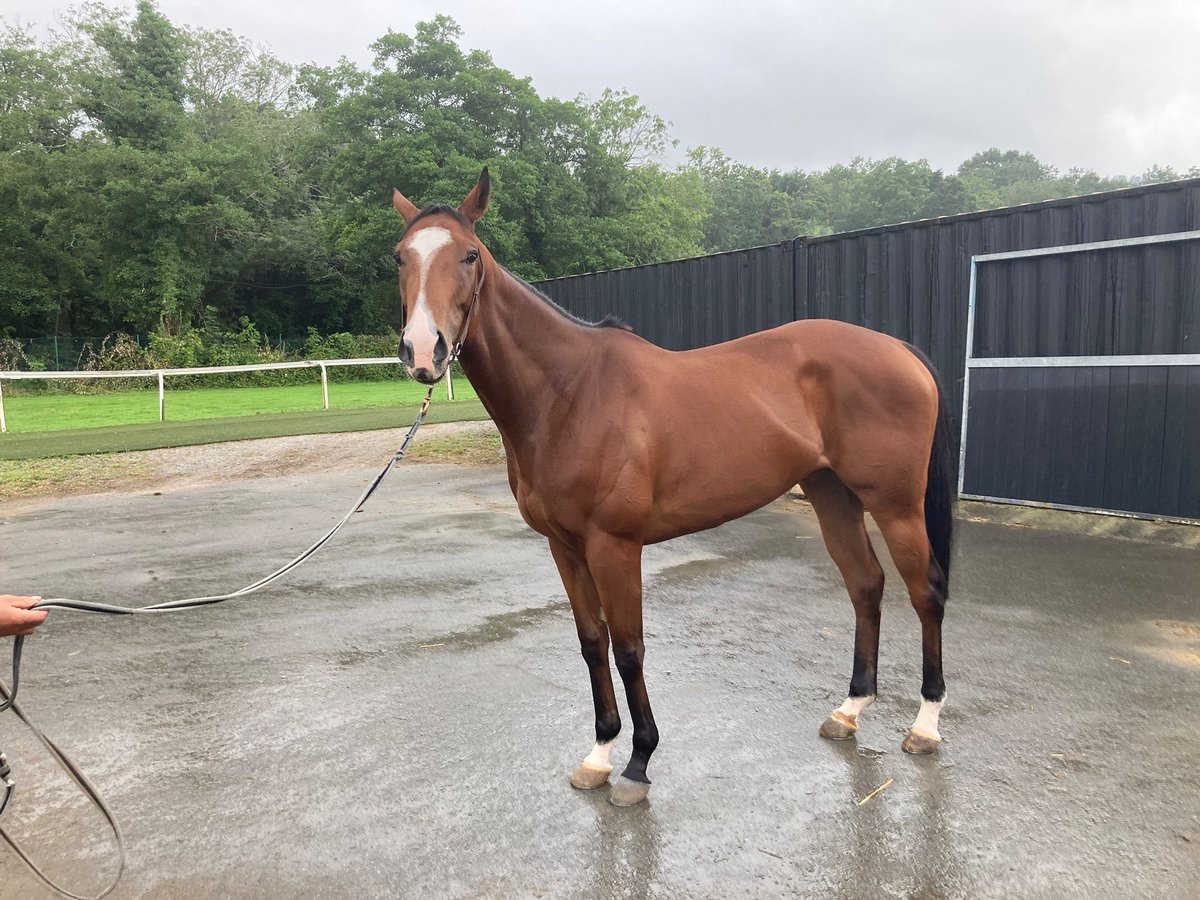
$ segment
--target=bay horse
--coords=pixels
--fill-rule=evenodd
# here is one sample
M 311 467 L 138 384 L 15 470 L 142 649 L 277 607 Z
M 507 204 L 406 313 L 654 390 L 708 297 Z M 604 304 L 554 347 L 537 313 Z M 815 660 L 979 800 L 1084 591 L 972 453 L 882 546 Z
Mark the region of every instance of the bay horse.
M 633 722 L 632 755 L 608 796 L 614 805 L 633 805 L 648 795 L 647 766 L 659 740 L 644 678 L 642 547 L 717 526 L 765 506 L 799 482 L 817 514 L 827 550 L 843 576 L 855 613 L 853 668 L 847 698 L 819 728 L 822 737 L 843 741 L 855 735 L 863 711 L 874 701 L 884 574 L 865 528 L 864 509 L 874 517 L 921 622 L 923 663 L 920 710 L 901 747 L 909 753 L 931 753 L 941 741 L 938 721 L 945 694 L 941 656 L 941 629 L 949 572 L 955 475 L 946 402 L 931 363 L 913 347 L 886 335 L 836 321 L 803 320 L 702 349 L 674 352 L 657 347 L 611 319 L 594 325 L 575 318 L 498 264 L 475 232 L 487 208 L 492 185 L 486 168 L 461 205 L 417 207 L 396 189 L 392 204 L 407 226 L 395 250 L 404 320 L 399 357 L 415 381 L 437 383 L 459 350 L 462 369 L 503 437 L 510 487 L 526 524 L 546 537 L 572 609 L 595 704 L 595 745 L 570 778 L 575 788 L 594 789 L 607 783 L 613 768 L 611 754 L 621 723 L 609 666 L 610 642 Z

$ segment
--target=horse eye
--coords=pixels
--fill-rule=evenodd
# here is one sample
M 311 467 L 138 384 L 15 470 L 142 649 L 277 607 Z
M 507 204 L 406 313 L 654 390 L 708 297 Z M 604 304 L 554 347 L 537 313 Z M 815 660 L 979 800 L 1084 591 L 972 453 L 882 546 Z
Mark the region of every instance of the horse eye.
M 467 255 L 465 262 L 471 264 L 477 261 L 479 257 L 479 252 L 476 250 L 471 250 Z
M 392 255 L 398 267 L 399 266 L 403 265 L 403 260 L 401 255 L 398 251 Z

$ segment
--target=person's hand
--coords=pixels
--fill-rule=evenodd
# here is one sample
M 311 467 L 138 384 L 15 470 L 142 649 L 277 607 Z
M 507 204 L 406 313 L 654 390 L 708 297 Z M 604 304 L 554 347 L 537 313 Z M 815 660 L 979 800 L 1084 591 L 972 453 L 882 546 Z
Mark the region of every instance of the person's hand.
M 48 612 L 41 610 L 30 610 L 29 608 L 41 600 L 41 597 L 5 595 L 0 595 L 0 637 L 19 635 L 29 635 L 47 618 Z

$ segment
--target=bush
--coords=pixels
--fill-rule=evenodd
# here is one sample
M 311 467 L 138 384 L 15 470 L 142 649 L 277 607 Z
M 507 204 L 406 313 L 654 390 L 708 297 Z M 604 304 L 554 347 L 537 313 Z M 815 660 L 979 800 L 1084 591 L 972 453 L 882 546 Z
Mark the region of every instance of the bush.
M 122 371 L 153 368 L 145 351 L 139 346 L 135 339 L 124 333 L 117 332 L 105 336 L 98 347 L 90 342 L 84 344 L 76 367 L 81 371 Z M 48 382 L 48 392 L 61 392 L 85 395 L 107 393 L 144 387 L 142 379 L 97 379 L 93 380 L 56 380 Z
M 304 347 L 305 357 L 314 360 L 397 357 L 400 338 L 393 330 L 381 335 L 365 335 L 357 336 L 344 332 L 321 336 L 315 329 L 310 328 Z M 340 369 L 338 373 L 338 381 L 368 381 L 389 380 L 396 377 L 396 370 L 391 367 L 377 366 L 360 367 Z

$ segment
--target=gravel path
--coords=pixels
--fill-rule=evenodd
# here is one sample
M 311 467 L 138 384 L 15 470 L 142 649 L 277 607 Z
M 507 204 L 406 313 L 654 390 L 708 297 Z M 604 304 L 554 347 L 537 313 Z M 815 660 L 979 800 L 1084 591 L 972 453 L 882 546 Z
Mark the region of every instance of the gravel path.
M 45 477 L 32 484 L 16 487 L 0 484 L 0 500 L 6 501 L 6 506 L 27 500 L 110 492 L 152 491 L 282 475 L 328 473 L 382 466 L 401 443 L 407 428 L 362 432 L 293 436 L 81 457 L 25 463 L 24 467 L 42 471 Z M 491 421 L 425 425 L 417 435 L 409 462 L 443 461 L 436 456 L 422 456 L 420 449 L 450 437 L 494 436 L 495 428 Z

